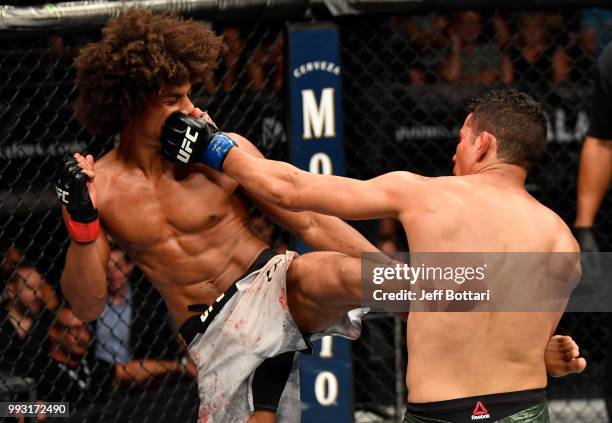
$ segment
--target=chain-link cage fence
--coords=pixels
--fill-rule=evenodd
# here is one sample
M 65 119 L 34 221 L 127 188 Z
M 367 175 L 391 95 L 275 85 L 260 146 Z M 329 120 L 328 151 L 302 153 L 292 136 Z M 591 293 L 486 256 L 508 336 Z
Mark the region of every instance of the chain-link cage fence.
M 99 38 L 99 27 L 84 29 L 3 33 L 0 51 L 0 123 L 0 228 L 3 298 L 0 321 L 4 341 L 0 347 L 3 400 L 68 401 L 76 411 L 74 421 L 195 421 L 198 402 L 193 370 L 178 339 L 162 299 L 124 253 L 114 249 L 109 266 L 109 301 L 101 318 L 86 325 L 64 308 L 59 283 L 68 242 L 53 188 L 60 158 L 67 152 L 86 151 L 98 158 L 114 147 L 115 138 L 92 137 L 74 120 L 74 59 L 82 45 Z M 608 9 L 573 9 L 565 12 L 535 11 L 455 11 L 405 15 L 381 14 L 335 19 L 340 29 L 343 67 L 346 160 L 348 176 L 364 179 L 399 168 L 431 176 L 450 174 L 458 130 L 465 116 L 467 99 L 493 87 L 516 86 L 541 100 L 549 112 L 549 139 L 545 157 L 527 180 L 530 192 L 571 224 L 575 211 L 576 176 L 581 143 L 588 125 L 586 110 L 594 61 L 611 28 Z M 288 159 L 285 121 L 287 105 L 284 95 L 284 20 L 260 22 L 214 22 L 215 31 L 224 35 L 228 51 L 220 58 L 217 70 L 193 93 L 192 102 L 209 111 L 218 125 L 249 137 L 269 158 Z M 405 393 L 406 344 L 404 322 L 378 313 L 365 319 L 363 336 L 353 344 L 355 414 L 357 422 L 400 421 Z M 585 374 L 551 381 L 550 390 L 552 421 L 583 422 L 607 421 L 602 400 L 610 323 L 604 314 L 566 314 L 557 332 L 573 335 L 590 364 Z M 393 221 L 382 221 L 357 226 L 384 251 L 406 250 L 406 239 Z M 254 229 L 269 243 L 282 250 L 288 243 L 286 235 L 254 210 L 251 217 Z M 596 232 L 603 250 L 612 248 L 610 199 L 606 197 L 597 220 Z

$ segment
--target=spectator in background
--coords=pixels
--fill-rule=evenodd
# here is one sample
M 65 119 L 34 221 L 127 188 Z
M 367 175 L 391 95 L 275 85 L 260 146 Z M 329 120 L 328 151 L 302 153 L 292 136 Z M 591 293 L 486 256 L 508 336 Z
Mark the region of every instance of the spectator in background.
M 396 253 L 400 251 L 397 241 L 393 238 L 389 237 L 390 238 L 383 238 L 379 240 L 377 244 L 377 248 L 382 252 L 386 254 L 392 254 Z
M 66 46 L 65 39 L 61 35 L 57 33 L 53 33 L 48 37 L 49 47 L 49 53 L 50 59 L 70 64 L 74 59 L 74 53 L 72 49 Z
M 220 61 L 218 69 L 210 69 L 207 74 L 203 82 L 203 90 L 209 94 L 213 94 L 219 89 L 226 93 L 230 93 L 236 89 L 236 85 L 239 84 L 242 76 L 242 68 L 241 59 L 244 48 L 244 44 L 237 26 L 228 26 L 223 29 L 222 33 L 225 49 Z
M 121 249 L 113 248 L 110 253 L 108 264 L 107 278 L 108 284 L 108 294 L 104 310 L 96 322 L 96 333 L 95 354 L 96 358 L 112 363 L 127 363 L 131 357 L 130 348 L 130 325 L 133 315 L 132 300 L 132 291 L 129 283 L 129 279 L 133 269 L 133 264 Z
M 612 40 L 612 10 L 600 8 L 590 8 L 582 11 L 579 16 L 570 15 L 565 24 L 564 30 L 569 26 L 573 27 L 568 34 L 567 52 L 572 64 L 570 74 L 570 81 L 573 83 L 578 83 L 582 85 L 589 85 L 597 65 L 597 58 L 602 52 L 603 47 Z
M 4 241 L 0 246 L 2 250 L 1 271 L 5 282 L 2 306 L 0 308 L 0 335 L 3 341 L 0 347 L 0 368 L 15 375 L 28 376 L 35 380 L 38 399 L 48 401 L 70 401 L 72 406 L 106 400 L 118 387 L 143 388 L 170 376 L 174 379 L 191 381 L 196 370 L 191 361 L 177 359 L 178 348 L 172 348 L 176 338 L 168 326 L 163 324 L 165 314 L 158 311 L 161 300 L 159 296 L 128 289 L 127 277 L 121 278 L 120 273 L 132 274 L 132 264 L 122 251 L 115 249 L 111 254 L 109 289 L 115 303 L 127 305 L 129 299 L 134 298 L 140 303 L 132 309 L 131 319 L 120 313 L 113 321 L 111 306 L 106 316 L 112 316 L 103 322 L 108 330 L 105 348 L 94 352 L 91 344 L 95 339 L 90 328 L 73 314 L 70 308 L 64 307 L 55 314 L 59 301 L 52 288 L 33 267 L 25 263 L 20 251 Z M 125 336 L 125 321 L 130 322 L 129 329 L 137 334 L 128 341 L 117 342 Z M 189 393 L 184 389 L 175 392 L 173 384 L 173 391 L 166 394 L 165 399 L 177 393 L 189 399 Z M 125 407 L 128 402 L 124 391 L 118 392 L 120 405 Z M 151 359 L 152 354 L 165 354 L 173 359 Z M 72 421 L 83 421 L 83 414 L 78 414 Z M 111 408 L 108 403 L 105 408 L 116 413 L 119 407 Z M 194 392 L 192 396 L 196 401 L 195 388 L 191 383 Z M 135 360 L 134 353 L 141 358 Z M 149 421 L 158 421 L 150 417 Z
M 546 15 L 539 13 L 520 13 L 518 17 L 519 31 L 516 44 L 510 45 L 507 52 L 512 72 L 504 75 L 504 83 L 517 83 L 521 90 L 528 92 L 546 93 L 550 88 L 550 83 L 559 83 L 568 79 L 570 68 L 569 58 L 562 47 L 551 43 L 547 36 L 546 25 Z
M 249 81 L 248 88 L 252 91 L 263 91 L 267 89 L 277 92 L 282 92 L 283 82 L 283 65 L 284 43 L 282 33 L 278 33 L 272 42 L 264 44 L 255 48 L 247 61 L 247 73 Z
M 378 225 L 378 236 L 382 238 L 387 237 L 395 237 L 399 231 L 399 227 L 398 223 L 395 219 L 389 218 L 384 218 L 379 220 Z
M 39 353 L 39 347 L 46 337 L 48 329 L 53 319 L 53 312 L 59 305 L 59 301 L 52 288 L 32 266 L 23 264 L 17 267 L 7 281 L 4 291 L 3 307 L 0 307 L 0 331 L 3 341 L 0 350 L 0 369 L 23 375 L 30 371 L 33 358 Z
M 32 400 L 26 392 L 19 388 L 15 390 L 8 387 L 19 380 L 22 387 L 31 386 L 29 381 L 18 378 L 27 376 L 33 369 L 32 364 L 37 361 L 37 357 L 46 357 L 46 351 L 39 349 L 47 336 L 47 331 L 53 319 L 53 310 L 58 307 L 59 302 L 52 289 L 38 272 L 31 266 L 25 263 L 20 251 L 16 247 L 0 241 L 2 254 L 0 270 L 2 274 L 3 287 L 2 304 L 0 304 L 0 336 L 2 340 L 0 351 L 0 385 L 4 383 L 4 377 L 8 377 L 11 381 L 5 387 L 4 391 L 10 395 L 4 400 L 19 401 Z M 20 422 L 25 422 L 24 417 L 14 420 Z M 8 418 L 1 421 L 13 421 Z
M 511 31 L 507 16 L 496 13 L 492 18 L 492 21 L 494 29 L 494 42 L 500 51 L 502 51 L 509 45 L 512 40 L 512 31 Z
M 577 211 L 574 228 L 576 238 L 580 244 L 582 251 L 598 251 L 599 248 L 592 230 L 598 210 L 607 191 L 612 175 L 612 122 L 610 118 L 612 114 L 612 42 L 607 45 L 598 61 L 594 78 L 593 91 L 589 106 L 589 129 L 583 144 L 578 175 L 577 206 Z
M 244 43 L 240 35 L 238 27 L 233 26 L 229 26 L 224 29 L 222 33 L 226 47 L 226 51 L 222 58 L 222 76 L 220 82 L 220 84 L 224 92 L 228 93 L 235 89 L 241 77 L 241 70 L 240 61 L 243 49 L 244 49 Z
M 580 39 L 579 43 L 583 46 L 585 51 L 590 53 L 591 56 L 596 57 L 602 52 L 603 47 L 612 41 L 612 10 L 600 8 L 592 8 L 583 11 L 581 17 L 581 30 L 579 36 Z
M 0 280 L 4 282 L 8 280 L 12 276 L 14 271 L 19 263 L 23 260 L 23 256 L 21 252 L 15 245 L 4 240 L 0 239 Z
M 383 218 L 378 221 L 377 236 L 377 240 L 378 248 L 382 250 L 381 245 L 386 241 L 390 241 L 395 244 L 397 251 L 407 251 L 408 249 L 407 240 L 405 236 L 405 233 L 399 225 L 397 220 L 390 218 Z M 387 243 L 386 248 L 392 248 L 392 246 Z
M 48 353 L 48 357 L 39 357 L 33 369 L 41 374 L 30 374 L 38 380 L 37 390 L 38 398 L 47 401 L 67 401 L 78 408 L 82 405 L 94 402 L 107 401 L 112 392 L 122 385 L 147 385 L 151 380 L 161 379 L 169 375 L 192 378 L 196 372 L 193 364 L 185 365 L 179 361 L 145 359 L 128 361 L 124 363 L 111 363 L 98 359 L 90 351 L 93 338 L 87 324 L 77 318 L 69 307 L 65 306 L 59 309 L 55 320 L 49 330 L 48 341 L 40 348 Z M 83 417 L 82 410 L 72 417 L 72 421 L 82 421 Z M 127 399 L 122 396 L 123 402 Z
M 443 59 L 443 51 L 450 45 L 446 34 L 449 23 L 447 16 L 435 13 L 425 16 L 397 16 L 391 17 L 389 22 L 392 33 L 391 41 L 393 48 L 401 59 L 390 64 L 395 75 L 401 75 L 407 77 L 409 85 L 423 85 L 437 82 L 437 69 Z M 408 70 L 402 67 L 406 64 L 410 64 Z
M 77 318 L 69 307 L 63 307 L 58 310 L 56 318 L 49 329 L 47 342 L 40 347 L 47 352 L 49 356 L 39 360 L 34 367 L 36 373 L 30 374 L 38 379 L 37 392 L 38 398 L 47 401 L 67 401 L 77 408 L 83 401 L 91 399 L 95 401 L 106 397 L 112 388 L 114 380 L 114 366 L 102 361 L 95 361 L 93 356 L 87 353 L 93 337 L 86 324 Z
M 273 75 L 272 79 L 274 88 L 278 93 L 282 93 L 284 84 L 284 40 L 283 33 L 279 32 L 271 46 L 269 48 L 269 55 L 273 60 Z
M 105 306 L 100 316 L 93 324 L 95 357 L 106 362 L 124 364 L 132 360 L 147 358 L 166 360 L 179 360 L 181 355 L 175 332 L 169 323 L 167 310 L 158 294 L 145 284 L 131 284 L 131 278 L 134 268 L 133 261 L 119 248 L 113 245 L 109 256 L 107 278 L 108 295 Z
M 501 78 L 506 80 L 511 69 L 510 63 L 507 56 L 501 54 L 495 43 L 487 39 L 483 39 L 483 32 L 482 17 L 480 13 L 472 11 L 466 11 L 456 15 L 450 27 L 450 51 L 447 56 L 446 62 L 441 67 L 440 72 L 444 80 L 451 82 L 474 84 L 492 84 Z
M 74 60 L 75 51 L 66 45 L 66 41 L 64 37 L 58 33 L 50 34 L 47 39 L 49 45 L 47 58 L 48 60 L 49 72 L 53 79 L 59 83 L 60 83 L 66 80 L 66 75 L 71 67 Z
M 593 91 L 589 106 L 589 129 L 583 144 L 578 177 L 577 204 L 577 212 L 574 224 L 574 232 L 582 251 L 598 251 L 599 249 L 593 230 L 593 226 L 602 201 L 607 192 L 612 176 L 612 111 L 612 41 L 604 49 L 598 60 L 594 74 Z M 612 336 L 608 336 L 608 359 L 605 371 L 603 391 L 608 412 L 608 416 L 612 416 Z M 609 318 L 609 328 L 612 327 L 612 318 Z
M 12 276 L 9 280 L 6 289 L 9 308 L 9 313 L 18 326 L 17 330 L 22 338 L 32 325 L 32 318 L 38 315 L 46 308 L 50 310 L 55 310 L 59 305 L 59 301 L 52 288 L 44 279 L 40 273 L 35 270 L 32 266 L 23 264 L 17 267 Z

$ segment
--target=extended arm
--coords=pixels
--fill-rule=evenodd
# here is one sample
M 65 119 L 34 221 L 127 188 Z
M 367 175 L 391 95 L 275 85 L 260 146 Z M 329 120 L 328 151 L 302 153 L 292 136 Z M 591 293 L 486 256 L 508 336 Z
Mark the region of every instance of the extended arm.
M 258 158 L 241 148 L 232 148 L 223 164 L 223 171 L 237 180 L 247 191 L 265 201 L 289 210 L 308 210 L 354 220 L 388 217 L 397 218 L 407 201 L 418 203 L 418 198 L 423 194 L 426 178 L 406 172 L 393 172 L 365 181 L 330 175 L 318 175 L 303 171 L 287 163 Z
M 355 256 L 364 251 L 376 251 L 376 249 L 356 231 L 345 223 L 335 218 L 307 213 L 293 213 L 283 209 L 318 211 L 327 214 L 337 214 L 327 206 L 318 208 L 319 204 L 299 204 L 293 200 L 304 193 L 304 200 L 324 195 L 325 200 L 331 198 L 328 192 L 313 196 L 308 195 L 297 187 L 284 182 L 282 172 L 275 172 L 273 166 L 284 166 L 280 163 L 265 160 L 259 151 L 246 139 L 236 134 L 228 135 L 220 132 L 215 126 L 205 120 L 175 113 L 169 117 L 165 123 L 161 140 L 163 155 L 178 165 L 193 163 L 203 163 L 215 170 L 221 171 L 224 161 L 229 160 L 228 154 L 233 150 L 240 150 L 234 154 L 236 172 L 226 172 L 241 184 L 244 191 L 269 218 L 295 233 L 315 249 L 336 251 Z M 364 199 L 353 200 L 352 208 L 363 207 Z M 257 169 L 258 162 L 273 168 Z M 242 155 L 248 159 L 244 161 L 245 169 L 240 169 Z M 348 183 L 363 183 L 343 178 Z M 386 212 L 382 215 L 397 215 L 397 213 Z M 263 174 L 266 170 L 270 170 L 270 175 Z M 302 172 L 305 177 L 314 175 Z M 299 188 L 309 189 L 307 184 Z M 255 162 L 247 161 L 251 157 Z M 248 177 L 253 174 L 253 181 Z M 367 198 L 369 193 L 362 193 Z M 334 180 L 329 178 L 326 183 Z M 363 204 L 356 205 L 356 201 Z
M 378 252 L 377 248 L 368 241 L 350 225 L 335 217 L 312 212 L 297 212 L 285 210 L 267 201 L 248 189 L 248 187 L 242 186 L 244 194 L 272 221 L 300 237 L 303 241 L 315 250 L 340 252 L 353 257 L 360 257 L 361 252 Z M 236 134 L 231 134 L 232 138 L 236 140 L 241 149 L 254 157 L 263 158 L 263 156 L 255 146 L 246 139 Z

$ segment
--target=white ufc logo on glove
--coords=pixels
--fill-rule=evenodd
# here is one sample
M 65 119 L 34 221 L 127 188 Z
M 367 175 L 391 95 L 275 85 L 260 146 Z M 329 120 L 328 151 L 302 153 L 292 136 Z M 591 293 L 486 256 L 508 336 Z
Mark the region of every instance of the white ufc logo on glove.
M 62 203 L 66 205 L 68 204 L 68 200 L 67 198 L 69 194 L 69 192 L 67 191 L 65 191 L 58 187 L 56 187 L 56 190 L 58 197 Z
M 192 152 L 191 143 L 195 143 L 198 137 L 198 131 L 193 134 L 190 133 L 191 127 L 187 127 L 187 130 L 180 149 L 177 156 L 177 159 L 184 163 L 188 163 Z

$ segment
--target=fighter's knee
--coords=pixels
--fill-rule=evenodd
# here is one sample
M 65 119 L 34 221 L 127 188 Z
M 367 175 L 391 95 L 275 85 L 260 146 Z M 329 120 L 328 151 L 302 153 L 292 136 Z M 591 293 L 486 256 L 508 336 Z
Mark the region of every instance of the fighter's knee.
M 334 277 L 337 288 L 346 299 L 352 303 L 359 300 L 361 291 L 360 286 L 360 263 L 359 259 L 342 255 L 339 254 L 333 266 L 334 268 Z
M 335 305 L 342 306 L 348 304 L 354 304 L 360 299 L 360 260 L 337 253 L 326 252 L 302 256 L 293 261 L 288 273 L 288 282 L 299 292 L 306 291 L 310 294 L 306 297 L 313 296 L 322 300 L 332 300 Z M 312 284 L 303 284 L 304 280 L 311 281 Z

